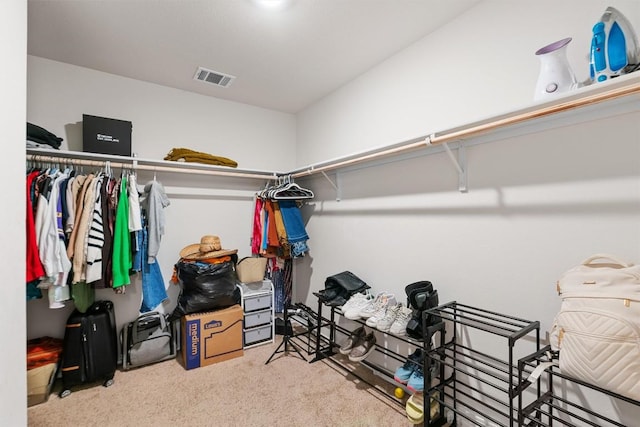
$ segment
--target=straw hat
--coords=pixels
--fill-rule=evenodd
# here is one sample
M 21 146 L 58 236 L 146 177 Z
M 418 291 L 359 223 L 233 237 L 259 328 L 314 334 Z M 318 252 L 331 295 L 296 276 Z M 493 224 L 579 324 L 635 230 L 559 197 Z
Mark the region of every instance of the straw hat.
M 180 251 L 180 257 L 189 260 L 195 260 L 220 257 L 237 253 L 237 249 L 230 250 L 222 248 L 219 236 L 207 235 L 201 237 L 200 243 L 192 244 L 185 247 Z

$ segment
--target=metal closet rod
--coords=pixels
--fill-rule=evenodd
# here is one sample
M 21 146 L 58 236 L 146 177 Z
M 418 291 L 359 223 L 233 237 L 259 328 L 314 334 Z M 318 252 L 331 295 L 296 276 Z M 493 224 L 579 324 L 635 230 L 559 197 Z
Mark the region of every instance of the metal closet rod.
M 349 166 L 427 147 L 431 145 L 438 145 L 473 137 L 509 126 L 594 104 L 640 93 L 640 82 L 631 84 L 590 95 L 529 111 L 516 114 L 477 125 L 471 125 L 462 129 L 430 134 L 409 140 L 387 149 L 349 156 L 331 161 L 299 168 L 289 173 L 294 178 L 301 177 Z
M 175 173 L 208 175 L 247 178 L 265 180 L 265 179 L 272 180 L 277 179 L 277 174 L 265 174 L 243 172 L 199 169 L 192 169 L 164 166 L 159 166 L 139 164 L 133 158 L 131 163 L 115 162 L 108 160 L 92 160 L 80 159 L 69 157 L 34 154 L 27 154 L 27 160 L 36 162 L 53 163 L 70 164 L 84 166 L 105 167 L 107 164 L 114 168 L 118 168 L 136 170 L 143 170 L 155 172 L 166 172 Z

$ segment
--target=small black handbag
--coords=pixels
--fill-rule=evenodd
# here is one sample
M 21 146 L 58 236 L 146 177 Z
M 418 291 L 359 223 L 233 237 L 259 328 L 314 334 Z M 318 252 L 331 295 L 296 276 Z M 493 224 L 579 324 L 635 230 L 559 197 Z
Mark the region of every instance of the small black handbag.
M 343 271 L 343 272 L 327 277 L 325 281 L 325 289 L 320 291 L 316 294 L 321 301 L 326 305 L 331 306 L 342 306 L 353 294 L 364 291 L 370 288 L 364 281 L 350 271 Z

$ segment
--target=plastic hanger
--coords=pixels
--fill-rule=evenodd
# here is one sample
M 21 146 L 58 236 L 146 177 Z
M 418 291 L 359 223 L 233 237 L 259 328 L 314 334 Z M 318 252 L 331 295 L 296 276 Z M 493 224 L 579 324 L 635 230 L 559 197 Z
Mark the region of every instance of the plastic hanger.
M 277 189 L 272 193 L 271 198 L 278 200 L 288 200 L 309 199 L 314 197 L 314 193 L 310 190 L 299 186 L 299 185 L 292 181 L 290 175 L 287 178 L 287 183 L 282 187 Z

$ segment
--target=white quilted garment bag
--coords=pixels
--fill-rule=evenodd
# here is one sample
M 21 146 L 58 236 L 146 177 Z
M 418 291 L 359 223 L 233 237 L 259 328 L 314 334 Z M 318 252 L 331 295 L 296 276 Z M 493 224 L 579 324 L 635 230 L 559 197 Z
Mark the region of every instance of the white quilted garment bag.
M 560 350 L 559 366 L 562 373 L 636 400 L 640 401 L 640 267 L 620 260 L 608 254 L 595 254 L 561 276 L 557 285 L 558 292 L 562 299 L 561 309 L 556 317 L 550 339 L 550 344 L 554 350 Z

